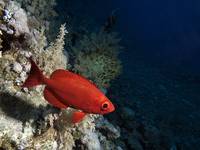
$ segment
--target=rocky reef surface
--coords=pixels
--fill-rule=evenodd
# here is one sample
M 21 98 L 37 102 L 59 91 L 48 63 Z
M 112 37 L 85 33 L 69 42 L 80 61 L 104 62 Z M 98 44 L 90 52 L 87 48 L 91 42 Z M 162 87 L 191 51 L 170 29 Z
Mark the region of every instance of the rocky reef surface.
M 27 2 L 30 6 L 23 7 L 26 1 L 6 1 L 0 0 L 0 27 L 1 51 L 2 55 L 0 59 L 0 143 L 0 148 L 9 150 L 16 149 L 30 149 L 57 150 L 86 149 L 90 150 L 113 149 L 121 149 L 120 145 L 115 140 L 120 137 L 120 129 L 109 122 L 103 116 L 95 115 L 89 115 L 81 123 L 73 125 L 70 121 L 70 119 L 73 109 L 59 110 L 48 104 L 43 97 L 43 86 L 39 86 L 35 88 L 21 88 L 20 85 L 24 82 L 28 75 L 30 70 L 30 62 L 29 64 L 28 59 L 31 55 L 43 71 L 45 75 L 49 76 L 55 69 L 61 68 L 66 69 L 70 66 L 68 64 L 69 56 L 66 49 L 64 52 L 64 37 L 67 33 L 65 25 L 61 25 L 60 30 L 55 40 L 49 44 L 46 39 L 45 32 L 46 31 L 45 16 L 41 16 L 38 20 L 30 10 L 36 9 L 40 12 L 37 7 L 33 7 L 32 3 Z M 33 21 L 33 17 L 40 25 L 40 27 L 36 26 Z

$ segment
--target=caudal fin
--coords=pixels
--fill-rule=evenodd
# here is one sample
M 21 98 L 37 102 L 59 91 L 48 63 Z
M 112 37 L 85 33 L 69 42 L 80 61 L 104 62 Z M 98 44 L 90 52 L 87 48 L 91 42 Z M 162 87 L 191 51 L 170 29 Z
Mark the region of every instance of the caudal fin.
M 41 71 L 32 59 L 33 58 L 29 58 L 29 60 L 31 64 L 31 68 L 30 73 L 28 77 L 22 86 L 23 87 L 32 87 L 38 85 L 43 84 L 44 77 Z

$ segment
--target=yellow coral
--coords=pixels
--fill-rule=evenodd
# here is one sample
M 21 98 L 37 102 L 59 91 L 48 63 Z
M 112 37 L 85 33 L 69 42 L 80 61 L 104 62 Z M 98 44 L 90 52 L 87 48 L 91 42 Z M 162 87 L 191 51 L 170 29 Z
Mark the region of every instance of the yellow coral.
M 78 60 L 75 65 L 75 70 L 80 73 L 84 76 L 91 79 L 92 80 L 100 87 L 108 87 L 110 83 L 110 81 L 120 74 L 121 70 L 121 64 L 117 57 L 111 56 L 109 54 L 108 56 L 106 52 L 100 52 L 102 51 L 95 52 L 95 51 L 88 54 L 85 54 L 81 52 L 77 57 L 77 61 Z
M 72 47 L 72 51 L 74 52 L 75 56 L 75 60 L 74 71 L 79 73 L 88 78 L 92 80 L 101 88 L 109 86 L 111 80 L 115 78 L 120 74 L 121 70 L 121 65 L 120 61 L 117 56 L 121 47 L 119 44 L 120 39 L 118 38 L 116 33 L 106 33 L 102 31 L 98 32 L 100 33 L 91 33 L 89 36 L 85 35 L 83 39 L 78 44 L 78 46 Z

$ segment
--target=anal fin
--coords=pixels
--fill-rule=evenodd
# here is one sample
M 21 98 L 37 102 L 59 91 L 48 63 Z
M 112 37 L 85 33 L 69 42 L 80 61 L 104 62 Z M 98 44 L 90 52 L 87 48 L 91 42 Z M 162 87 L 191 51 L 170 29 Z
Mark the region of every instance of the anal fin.
M 51 90 L 46 87 L 45 86 L 44 93 L 44 97 L 49 103 L 55 107 L 60 108 L 67 108 L 68 106 L 59 101 L 59 100 L 51 91 Z
M 78 111 L 77 111 L 73 113 L 72 116 L 72 123 L 78 123 L 79 122 L 85 117 L 86 113 Z

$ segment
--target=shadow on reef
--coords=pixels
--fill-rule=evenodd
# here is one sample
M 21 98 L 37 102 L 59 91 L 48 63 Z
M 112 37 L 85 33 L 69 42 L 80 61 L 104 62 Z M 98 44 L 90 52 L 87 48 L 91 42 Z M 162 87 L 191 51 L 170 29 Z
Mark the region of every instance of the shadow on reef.
M 123 149 L 138 150 L 158 150 L 163 149 L 161 150 L 166 150 L 170 149 L 171 144 L 171 140 L 167 136 L 163 135 L 157 127 L 151 124 L 151 122 L 145 118 L 140 114 L 140 101 L 144 99 L 144 97 L 148 97 L 149 99 L 149 91 L 144 89 L 147 89 L 135 81 L 129 78 L 122 75 L 119 76 L 119 77 L 112 81 L 111 85 L 107 92 L 108 97 L 110 97 L 112 101 L 116 106 L 116 112 L 109 115 L 107 115 L 107 119 L 114 124 L 119 126 L 121 130 L 121 135 L 120 139 L 124 144 Z M 141 92 L 141 91 L 145 91 L 146 92 Z
M 13 96 L 8 93 L 1 93 L 0 96 L 0 107 L 1 111 L 6 115 L 4 116 L 8 116 L 12 118 L 20 121 L 24 123 L 30 120 L 31 119 L 44 118 L 41 116 L 46 116 L 51 113 L 58 113 L 59 111 L 60 110 L 49 105 L 45 107 L 44 106 L 36 107 L 28 103 L 16 96 Z M 50 111 L 47 111 L 48 110 Z
M 122 139 L 131 150 L 132 144 L 136 142 L 130 139 L 137 139 L 137 144 L 141 146 L 145 149 L 182 149 L 184 150 L 193 148 L 194 149 L 199 149 L 199 140 L 200 142 L 199 133 L 199 127 L 200 123 L 198 118 L 200 117 L 199 112 L 199 85 L 195 82 L 197 78 L 191 78 L 183 76 L 172 75 L 173 78 L 167 74 L 167 76 L 161 74 L 157 68 L 150 67 L 140 64 L 136 64 L 133 69 L 132 77 L 126 76 L 123 74 L 111 83 L 111 85 L 107 92 L 108 96 L 117 107 L 116 112 L 109 115 L 108 118 L 111 122 L 120 126 Z

